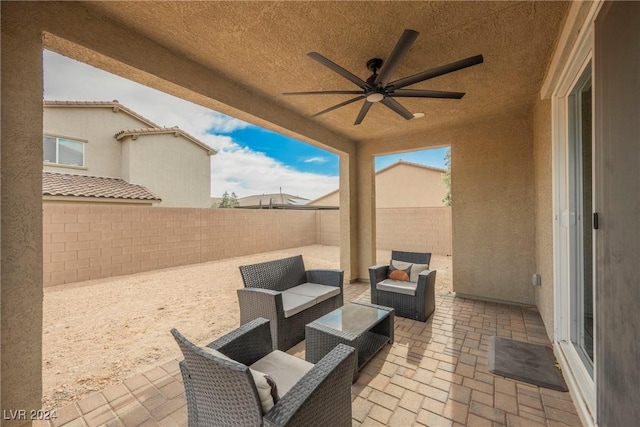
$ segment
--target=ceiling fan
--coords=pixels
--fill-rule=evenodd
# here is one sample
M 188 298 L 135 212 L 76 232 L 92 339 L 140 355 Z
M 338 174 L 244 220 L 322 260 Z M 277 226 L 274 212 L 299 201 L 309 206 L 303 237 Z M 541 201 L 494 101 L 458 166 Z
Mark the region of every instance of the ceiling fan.
M 332 94 L 359 95 L 355 97 L 312 115 L 313 118 L 360 100 L 365 100 L 356 119 L 354 125 L 360 124 L 374 103 L 380 102 L 407 120 L 414 118 L 414 114 L 409 111 L 393 98 L 432 98 L 461 99 L 466 93 L 430 90 L 402 89 L 408 86 L 478 64 L 483 63 L 483 55 L 478 55 L 435 68 L 390 82 L 389 81 L 393 73 L 414 42 L 419 33 L 406 28 L 386 61 L 379 58 L 374 58 L 367 61 L 366 66 L 373 74 L 365 81 L 317 52 L 309 52 L 308 56 L 360 87 L 360 90 L 342 90 L 298 92 L 287 92 L 282 95 L 315 95 Z

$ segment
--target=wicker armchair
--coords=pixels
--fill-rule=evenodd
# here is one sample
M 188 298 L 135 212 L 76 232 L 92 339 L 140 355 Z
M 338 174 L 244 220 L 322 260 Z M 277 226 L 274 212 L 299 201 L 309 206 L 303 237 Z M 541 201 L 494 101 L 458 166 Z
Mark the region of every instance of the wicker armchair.
M 305 325 L 343 305 L 343 270 L 305 270 L 302 255 L 239 267 L 245 287 L 237 290 L 240 312 L 240 323 L 244 324 L 254 319 L 262 317 L 271 320 L 271 334 L 274 344 L 274 348 L 285 351 L 305 339 Z
M 396 287 L 388 278 L 390 265 L 375 265 L 369 268 L 371 292 L 371 303 L 395 308 L 395 315 L 420 321 L 425 322 L 435 309 L 435 286 L 436 270 L 426 270 L 420 273 L 416 283 L 402 283 Z M 415 264 L 430 264 L 431 253 L 423 253 L 396 251 L 392 251 L 392 260 Z
M 171 332 L 179 345 L 185 358 L 180 364 L 186 395 L 189 427 L 210 426 L 351 426 L 352 418 L 350 387 L 355 363 L 355 350 L 351 347 L 341 344 L 314 365 L 282 352 L 272 352 L 269 321 L 265 319 L 255 319 L 206 346 L 219 352 L 227 358 L 217 357 L 190 342 L 174 328 Z M 256 386 L 248 365 L 257 364 L 273 353 L 281 353 L 280 357 L 296 359 L 290 362 L 309 364 L 311 368 L 265 413 L 261 404 Z M 278 384 L 277 372 L 273 374 L 264 369 L 265 373 L 271 375 Z M 281 365 L 277 370 L 284 371 Z

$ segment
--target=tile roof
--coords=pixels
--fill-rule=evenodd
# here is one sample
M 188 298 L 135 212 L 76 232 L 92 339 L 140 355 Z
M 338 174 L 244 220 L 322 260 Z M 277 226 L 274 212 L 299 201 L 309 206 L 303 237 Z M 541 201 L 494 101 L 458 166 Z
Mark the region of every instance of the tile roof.
M 129 129 L 120 131 L 115 134 L 115 137 L 118 141 L 127 136 L 131 136 L 135 140 L 139 135 L 160 134 L 173 134 L 176 136 L 182 136 L 204 149 L 211 155 L 216 154 L 216 151 L 201 141 L 176 126 L 171 128 L 163 127 L 157 127 L 134 129 Z
M 66 174 L 47 172 L 43 172 L 43 195 L 54 196 L 65 196 L 88 197 L 122 199 L 160 201 L 161 199 L 146 188 L 142 186 L 128 183 L 122 179 Z

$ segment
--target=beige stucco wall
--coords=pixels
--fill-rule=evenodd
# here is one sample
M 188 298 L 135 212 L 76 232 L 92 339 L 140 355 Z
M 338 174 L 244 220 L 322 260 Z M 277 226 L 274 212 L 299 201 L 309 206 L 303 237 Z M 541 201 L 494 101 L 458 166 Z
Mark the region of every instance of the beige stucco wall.
M 50 172 L 76 174 L 116 178 L 122 178 L 121 159 L 121 146 L 114 136 L 118 131 L 143 127 L 148 127 L 148 125 L 121 111 L 116 113 L 110 108 L 100 108 L 44 107 L 43 126 L 43 133 L 87 141 L 84 146 L 85 152 L 85 167 L 81 168 L 56 165 L 44 164 L 43 170 Z
M 535 298 L 530 276 L 535 270 L 534 200 L 533 133 L 532 112 L 528 108 L 458 128 L 452 146 L 452 198 L 453 250 L 457 259 L 453 264 L 454 283 L 453 290 L 458 293 L 486 299 L 504 300 L 518 303 L 535 304 Z
M 131 137 L 122 138 L 123 179 L 128 182 L 144 186 L 160 197 L 162 201 L 158 206 L 167 207 L 211 207 L 211 179 L 210 175 L 211 163 L 209 154 L 201 147 L 180 136 L 173 134 L 155 134 L 151 135 L 141 135 L 135 140 Z
M 313 206 L 340 206 L 340 195 L 339 191 L 334 191 L 314 200 L 307 204 Z
M 415 134 L 401 139 L 385 138 L 369 141 L 359 147 L 364 168 L 368 153 L 387 154 L 412 150 L 452 146 L 452 251 L 455 255 L 453 291 L 471 297 L 534 304 L 535 298 L 531 280 L 535 267 L 533 160 L 533 133 L 532 112 L 530 108 L 523 107 L 458 126 L 435 129 L 426 134 Z M 360 188 L 360 199 L 366 200 L 376 193 L 374 187 L 362 182 Z
M 33 17 L 23 14 L 20 8 L 3 2 L 1 17 L 1 89 L 0 188 L 1 220 L 0 225 L 0 341 L 0 385 L 2 410 L 36 410 L 41 408 L 42 380 L 42 305 L 43 301 L 42 282 L 42 155 L 42 34 L 38 29 L 26 24 Z M 2 425 L 8 427 L 32 424 L 29 420 L 3 420 Z
M 436 170 L 404 163 L 400 163 L 378 171 L 375 176 L 376 208 L 429 207 L 440 207 L 444 206 L 443 200 L 447 190 L 442 180 L 442 172 Z M 334 191 L 308 204 L 314 206 L 339 206 L 339 191 Z
M 540 100 L 535 104 L 534 113 L 533 164 L 534 168 L 535 209 L 535 250 L 536 272 L 542 276 L 541 287 L 535 289 L 535 300 L 549 337 L 553 339 L 554 319 L 554 292 L 553 269 L 553 232 L 552 189 L 552 155 L 551 132 L 551 100 Z
M 442 172 L 435 170 L 409 164 L 401 163 L 380 171 L 376 175 L 376 208 L 427 207 L 433 207 L 444 206 L 443 200 L 446 194 L 447 189 L 442 180 Z
M 43 203 L 44 275 L 43 281 L 45 286 L 134 273 L 156 269 L 190 264 L 287 248 L 316 244 L 316 211 L 212 209 L 188 208 L 167 208 L 94 204 L 90 205 L 51 203 Z

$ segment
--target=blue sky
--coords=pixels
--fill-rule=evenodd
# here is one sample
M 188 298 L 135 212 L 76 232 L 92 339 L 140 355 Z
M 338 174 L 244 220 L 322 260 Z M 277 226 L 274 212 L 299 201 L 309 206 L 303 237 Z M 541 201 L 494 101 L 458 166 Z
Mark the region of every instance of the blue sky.
M 49 51 L 44 51 L 44 96 L 45 100 L 110 101 L 116 99 L 127 107 L 161 126 L 177 126 L 215 149 L 219 153 L 211 158 L 211 196 L 221 196 L 225 191 L 234 192 L 240 197 L 258 194 L 282 192 L 314 199 L 338 188 L 339 157 L 335 154 L 264 129 L 114 75 Z M 444 157 L 447 148 L 383 156 L 376 159 L 376 171 L 401 159 L 407 161 L 444 168 Z
M 339 174 L 338 156 L 330 152 L 271 131 L 254 126 L 246 128 L 237 130 L 231 133 L 232 138 L 241 145 L 249 148 L 255 151 L 262 152 L 284 164 L 305 172 L 335 176 Z

